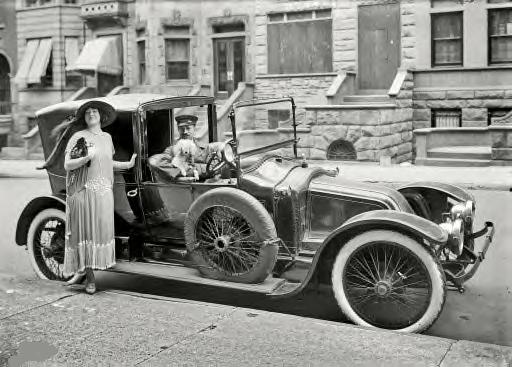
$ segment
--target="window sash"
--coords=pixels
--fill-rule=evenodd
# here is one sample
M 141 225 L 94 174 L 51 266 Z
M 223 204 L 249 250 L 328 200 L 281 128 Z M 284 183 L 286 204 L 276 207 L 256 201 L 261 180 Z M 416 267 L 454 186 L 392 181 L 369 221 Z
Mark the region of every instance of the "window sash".
M 435 66 L 463 65 L 463 33 L 462 12 L 451 12 L 449 13 L 440 13 L 431 15 L 431 22 L 432 26 L 431 33 L 432 49 L 431 47 L 432 57 L 432 65 Z
M 512 9 L 495 9 L 489 10 L 488 17 L 488 34 L 489 40 L 488 44 L 489 50 L 489 64 L 508 63 L 512 62 Z
M 189 61 L 189 57 L 190 39 L 165 39 L 165 58 L 167 62 L 174 61 L 181 61 L 179 62 Z
M 166 64 L 166 80 L 185 80 L 189 79 L 189 65 L 188 61 L 168 61 Z

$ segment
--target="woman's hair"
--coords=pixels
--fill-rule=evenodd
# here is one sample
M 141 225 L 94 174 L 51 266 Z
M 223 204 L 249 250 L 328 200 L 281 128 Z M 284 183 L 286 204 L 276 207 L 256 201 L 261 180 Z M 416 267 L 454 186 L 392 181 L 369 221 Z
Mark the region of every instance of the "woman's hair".
M 53 138 L 58 138 L 69 128 L 73 128 L 74 131 L 84 130 L 87 126 L 84 120 L 82 119 L 76 119 L 75 115 L 71 115 L 67 117 L 67 118 L 52 129 L 51 136 Z

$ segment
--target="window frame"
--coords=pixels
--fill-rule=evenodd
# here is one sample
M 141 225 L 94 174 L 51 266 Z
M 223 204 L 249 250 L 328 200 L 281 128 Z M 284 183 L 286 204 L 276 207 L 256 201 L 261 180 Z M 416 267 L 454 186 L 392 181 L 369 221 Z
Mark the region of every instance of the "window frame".
M 191 37 L 189 36 L 166 35 L 164 38 L 164 54 L 165 82 L 179 82 L 190 81 L 191 73 Z M 188 44 L 188 51 L 187 70 L 187 78 L 169 78 L 168 71 L 168 64 L 174 62 L 179 62 L 183 63 L 186 61 L 169 61 L 167 58 L 167 41 L 186 41 Z
M 504 7 L 505 6 L 499 7 L 493 7 L 487 9 L 487 43 L 488 41 L 487 48 L 487 62 L 488 66 L 499 65 L 503 65 L 512 64 L 512 57 L 507 61 L 492 61 L 492 39 L 498 37 L 508 37 L 510 42 L 512 42 L 512 33 L 503 35 L 491 35 L 491 24 L 490 19 L 492 11 L 493 12 L 508 11 L 512 12 L 512 7 L 510 4 L 506 4 L 510 6 Z
M 297 72 L 293 71 L 276 72 L 270 70 L 276 69 L 270 63 L 270 45 L 267 41 L 267 73 L 271 74 L 282 75 L 305 74 L 315 74 L 332 73 L 334 70 L 334 45 L 333 22 L 333 8 L 329 7 L 323 7 L 315 9 L 294 10 L 284 11 L 279 11 L 267 12 L 266 17 L 267 21 L 266 26 L 267 38 L 269 33 L 269 26 L 297 23 L 309 23 L 330 21 L 330 33 L 331 37 L 330 42 L 330 63 L 324 70 L 318 71 L 313 70 L 313 71 L 302 70 Z M 312 17 L 298 18 L 299 14 L 310 14 Z M 290 14 L 294 15 L 295 19 L 289 19 Z
M 83 76 L 79 73 L 75 71 L 70 71 L 66 70 L 67 64 L 66 55 L 66 39 L 72 38 L 77 40 L 78 56 L 80 52 L 80 37 L 76 36 L 65 36 L 64 39 L 64 84 L 65 88 L 83 88 L 84 84 Z M 78 81 L 80 82 L 75 82 Z
M 143 85 L 148 84 L 147 71 L 147 61 L 146 54 L 147 42 L 146 38 L 139 38 L 136 40 L 137 50 L 137 62 L 138 80 L 137 80 L 139 85 Z M 143 60 L 141 59 L 139 46 L 140 42 L 144 44 L 143 56 Z M 144 65 L 144 78 L 142 78 L 141 67 L 141 65 Z
M 448 10 L 450 11 L 430 12 L 430 30 L 431 52 L 431 68 L 456 67 L 464 67 L 464 10 Z M 460 63 L 450 63 L 436 64 L 436 58 L 435 47 L 436 41 L 440 41 L 443 39 L 434 39 L 434 18 L 442 15 L 446 15 L 448 14 L 455 14 L 460 15 L 461 19 L 461 36 L 458 38 L 451 38 L 451 39 L 460 41 L 460 47 L 461 59 Z

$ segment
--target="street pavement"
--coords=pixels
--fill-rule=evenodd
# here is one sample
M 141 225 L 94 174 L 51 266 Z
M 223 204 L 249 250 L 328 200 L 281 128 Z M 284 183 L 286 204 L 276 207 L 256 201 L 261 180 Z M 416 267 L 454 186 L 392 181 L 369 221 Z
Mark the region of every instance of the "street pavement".
M 148 297 L 115 291 L 102 291 L 92 296 L 86 295 L 79 286 L 65 287 L 60 283 L 39 280 L 31 281 L 2 277 L 0 281 L 0 329 L 3 335 L 0 339 L 0 365 L 20 365 L 28 360 L 37 361 L 29 366 L 88 366 L 111 365 L 168 366 L 260 366 L 266 365 L 293 366 L 506 366 L 512 364 L 512 348 L 494 345 L 388 331 L 380 331 L 327 321 L 250 309 L 165 297 Z
M 65 359 L 72 355 L 77 364 L 94 365 L 98 362 L 125 365 L 273 365 L 426 365 L 461 366 L 510 365 L 512 361 L 510 348 L 473 342 L 478 341 L 512 346 L 512 268 L 508 266 L 512 258 L 512 249 L 507 243 L 512 231 L 504 220 L 512 216 L 512 202 L 509 196 L 510 168 L 493 167 L 459 176 L 431 167 L 411 174 L 413 168 L 401 166 L 384 167 L 370 164 L 342 164 L 342 173 L 350 178 L 396 184 L 403 182 L 431 179 L 446 182 L 462 176 L 466 187 L 482 189 L 474 192 L 478 200 L 477 228 L 486 220 L 492 220 L 498 225 L 495 240 L 484 263 L 475 277 L 470 281 L 465 294 L 449 292 L 441 317 L 426 334 L 451 338 L 443 339 L 426 335 L 414 336 L 364 329 L 338 322 L 344 320 L 333 300 L 314 294 L 276 304 L 251 295 L 179 285 L 174 282 L 108 273 L 98 273 L 100 293 L 89 298 L 79 288 L 68 289 L 56 284 L 34 280 L 26 251 L 14 245 L 14 230 L 19 214 L 26 203 L 35 196 L 50 193 L 45 171 L 35 171 L 36 161 L 9 161 L 10 167 L 0 160 L 0 240 L 0 352 L 0 367 L 6 362 L 7 354 L 17 360 L 27 351 L 41 349 L 41 355 L 51 355 L 46 363 L 33 365 L 71 365 Z M 390 169 L 402 172 L 393 179 Z

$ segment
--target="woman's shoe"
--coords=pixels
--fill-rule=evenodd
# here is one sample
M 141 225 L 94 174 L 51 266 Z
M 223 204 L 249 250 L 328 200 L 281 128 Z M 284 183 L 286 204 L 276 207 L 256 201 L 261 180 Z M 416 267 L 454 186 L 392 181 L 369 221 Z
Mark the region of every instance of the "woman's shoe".
M 86 274 L 84 273 L 86 272 L 76 272 L 73 277 L 66 282 L 66 286 L 67 285 L 81 284 L 83 281 Z
M 85 288 L 86 293 L 93 295 L 96 291 L 96 287 L 94 282 L 90 282 L 92 283 L 87 283 L 86 287 Z

